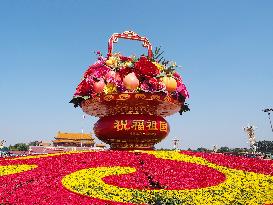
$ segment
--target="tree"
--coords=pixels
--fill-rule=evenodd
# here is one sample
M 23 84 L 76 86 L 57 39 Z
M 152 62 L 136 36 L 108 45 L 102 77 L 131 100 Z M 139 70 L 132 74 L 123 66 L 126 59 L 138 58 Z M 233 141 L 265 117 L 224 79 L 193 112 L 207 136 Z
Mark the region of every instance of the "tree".
M 27 151 L 29 147 L 27 144 L 23 143 L 19 143 L 18 148 L 19 151 Z
M 273 141 L 259 141 L 255 143 L 256 147 L 257 147 L 257 151 L 259 152 L 266 153 L 273 153 Z
M 230 151 L 236 153 L 243 153 L 248 152 L 250 151 L 246 148 L 233 148 L 235 149 L 231 149 Z
M 18 143 L 14 145 L 9 147 L 10 150 L 17 151 L 27 151 L 29 147 L 27 144 L 23 143 Z
M 230 152 L 230 148 L 225 146 L 226 147 L 222 147 L 218 149 L 218 152 Z
M 5 152 L 9 151 L 9 148 L 4 146 L 3 148 L 0 148 L 0 151 Z
M 201 147 L 199 149 L 198 147 L 196 151 L 201 152 L 208 152 L 209 150 L 205 148 Z
M 29 143 L 28 146 L 40 146 L 38 145 L 42 142 L 38 141 L 33 141 Z

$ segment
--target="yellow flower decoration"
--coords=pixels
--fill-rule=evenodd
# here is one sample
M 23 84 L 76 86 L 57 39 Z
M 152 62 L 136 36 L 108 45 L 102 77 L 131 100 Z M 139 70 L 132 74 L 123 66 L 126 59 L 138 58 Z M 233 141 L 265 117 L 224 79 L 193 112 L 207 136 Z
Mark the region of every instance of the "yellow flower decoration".
M 167 190 L 162 189 L 158 190 L 141 190 L 129 188 L 122 188 L 107 184 L 101 179 L 107 176 L 132 173 L 136 169 L 129 167 L 99 167 L 80 170 L 64 177 L 62 181 L 63 185 L 68 189 L 74 192 L 96 198 L 106 200 L 110 200 L 116 202 L 147 203 L 152 200 L 155 196 L 159 196 L 165 200 L 163 201 L 175 201 L 175 204 L 202 205 L 212 204 L 216 205 L 231 204 L 247 204 L 251 205 L 258 204 L 273 203 L 273 176 L 233 169 L 214 164 L 202 158 L 178 153 L 179 152 L 167 151 L 151 151 L 146 153 L 152 154 L 157 158 L 180 161 L 188 162 L 203 165 L 217 170 L 225 174 L 226 180 L 218 185 L 199 189 Z
M 33 169 L 37 167 L 37 165 L 28 165 L 24 164 L 22 165 L 14 165 L 0 166 L 0 176 L 2 176 L 18 173 L 27 171 Z
M 119 54 L 114 54 L 113 56 L 109 57 L 109 59 L 105 62 L 107 66 L 112 67 L 114 68 L 118 66 L 118 62 L 120 61 Z
M 163 65 L 157 62 L 153 62 L 153 64 L 159 69 L 157 70 L 163 71 L 165 68 Z
M 110 200 L 118 202 L 129 201 L 134 200 L 132 194 L 125 188 L 118 188 L 118 187 L 106 184 L 102 180 L 103 177 L 111 175 L 116 175 L 132 173 L 136 171 L 135 168 L 125 167 L 121 167 L 118 166 L 114 167 L 103 167 L 84 169 L 75 172 L 69 175 L 65 176 L 62 180 L 62 184 L 68 189 L 72 191 L 83 195 L 87 195 L 93 197 L 106 200 Z M 118 191 L 121 194 L 117 194 Z
M 105 85 L 103 90 L 105 94 L 109 94 L 116 93 L 117 92 L 117 88 L 115 84 L 111 83 L 107 83 L 109 84 Z
M 133 67 L 133 63 L 130 61 L 126 61 L 124 64 L 125 67 Z

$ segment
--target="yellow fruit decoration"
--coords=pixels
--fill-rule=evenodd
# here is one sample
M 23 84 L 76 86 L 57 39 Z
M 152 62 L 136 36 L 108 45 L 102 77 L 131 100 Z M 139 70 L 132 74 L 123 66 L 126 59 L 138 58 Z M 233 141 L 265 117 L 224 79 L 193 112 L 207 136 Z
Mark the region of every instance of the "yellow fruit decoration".
M 166 88 L 166 89 L 168 92 L 172 92 L 176 90 L 177 86 L 177 82 L 176 81 L 173 77 L 168 77 L 166 76 L 162 78 L 162 82 L 165 84 Z

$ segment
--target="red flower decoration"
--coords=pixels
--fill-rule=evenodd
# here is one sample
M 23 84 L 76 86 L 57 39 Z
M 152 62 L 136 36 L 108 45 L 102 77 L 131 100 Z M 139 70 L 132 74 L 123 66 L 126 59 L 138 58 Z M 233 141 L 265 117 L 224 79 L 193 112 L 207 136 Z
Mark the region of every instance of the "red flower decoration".
M 182 82 L 182 78 L 180 74 L 178 72 L 174 72 L 173 75 L 174 78 Z
M 164 88 L 164 84 L 161 82 L 159 82 L 157 78 L 150 78 L 149 81 L 150 87 L 151 85 L 152 90 L 157 91 L 162 90 Z
M 152 77 L 157 76 L 160 72 L 156 66 L 144 56 L 141 56 L 139 60 L 135 63 L 135 70 L 136 74 L 140 76 L 141 77 Z
M 96 78 L 100 78 L 106 75 L 107 71 L 108 73 L 110 69 L 106 66 L 103 64 L 106 63 L 102 60 L 98 60 L 96 63 L 90 66 L 89 66 L 88 70 L 84 73 L 84 78 L 86 78 L 92 75 L 92 76 Z
M 130 57 L 122 56 L 121 54 L 120 59 L 122 62 L 131 61 L 133 59 Z
M 123 78 L 127 75 L 132 72 L 132 69 L 128 67 L 122 67 L 124 68 L 120 68 L 119 72 L 118 72 L 121 78 Z
M 85 80 L 83 80 L 78 86 L 74 95 L 75 96 L 83 96 L 90 95 L 92 90 L 92 86 Z

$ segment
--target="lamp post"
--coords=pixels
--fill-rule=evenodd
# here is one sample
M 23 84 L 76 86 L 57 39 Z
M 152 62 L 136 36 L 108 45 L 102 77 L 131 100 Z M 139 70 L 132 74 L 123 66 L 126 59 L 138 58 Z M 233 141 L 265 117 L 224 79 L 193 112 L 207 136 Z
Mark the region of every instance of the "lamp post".
M 271 116 L 270 115 L 271 113 L 269 112 L 273 112 L 273 109 L 272 108 L 268 108 L 263 110 L 262 111 L 267 113 L 268 115 L 269 120 L 272 132 L 273 132 L 273 128 L 271 120 Z

